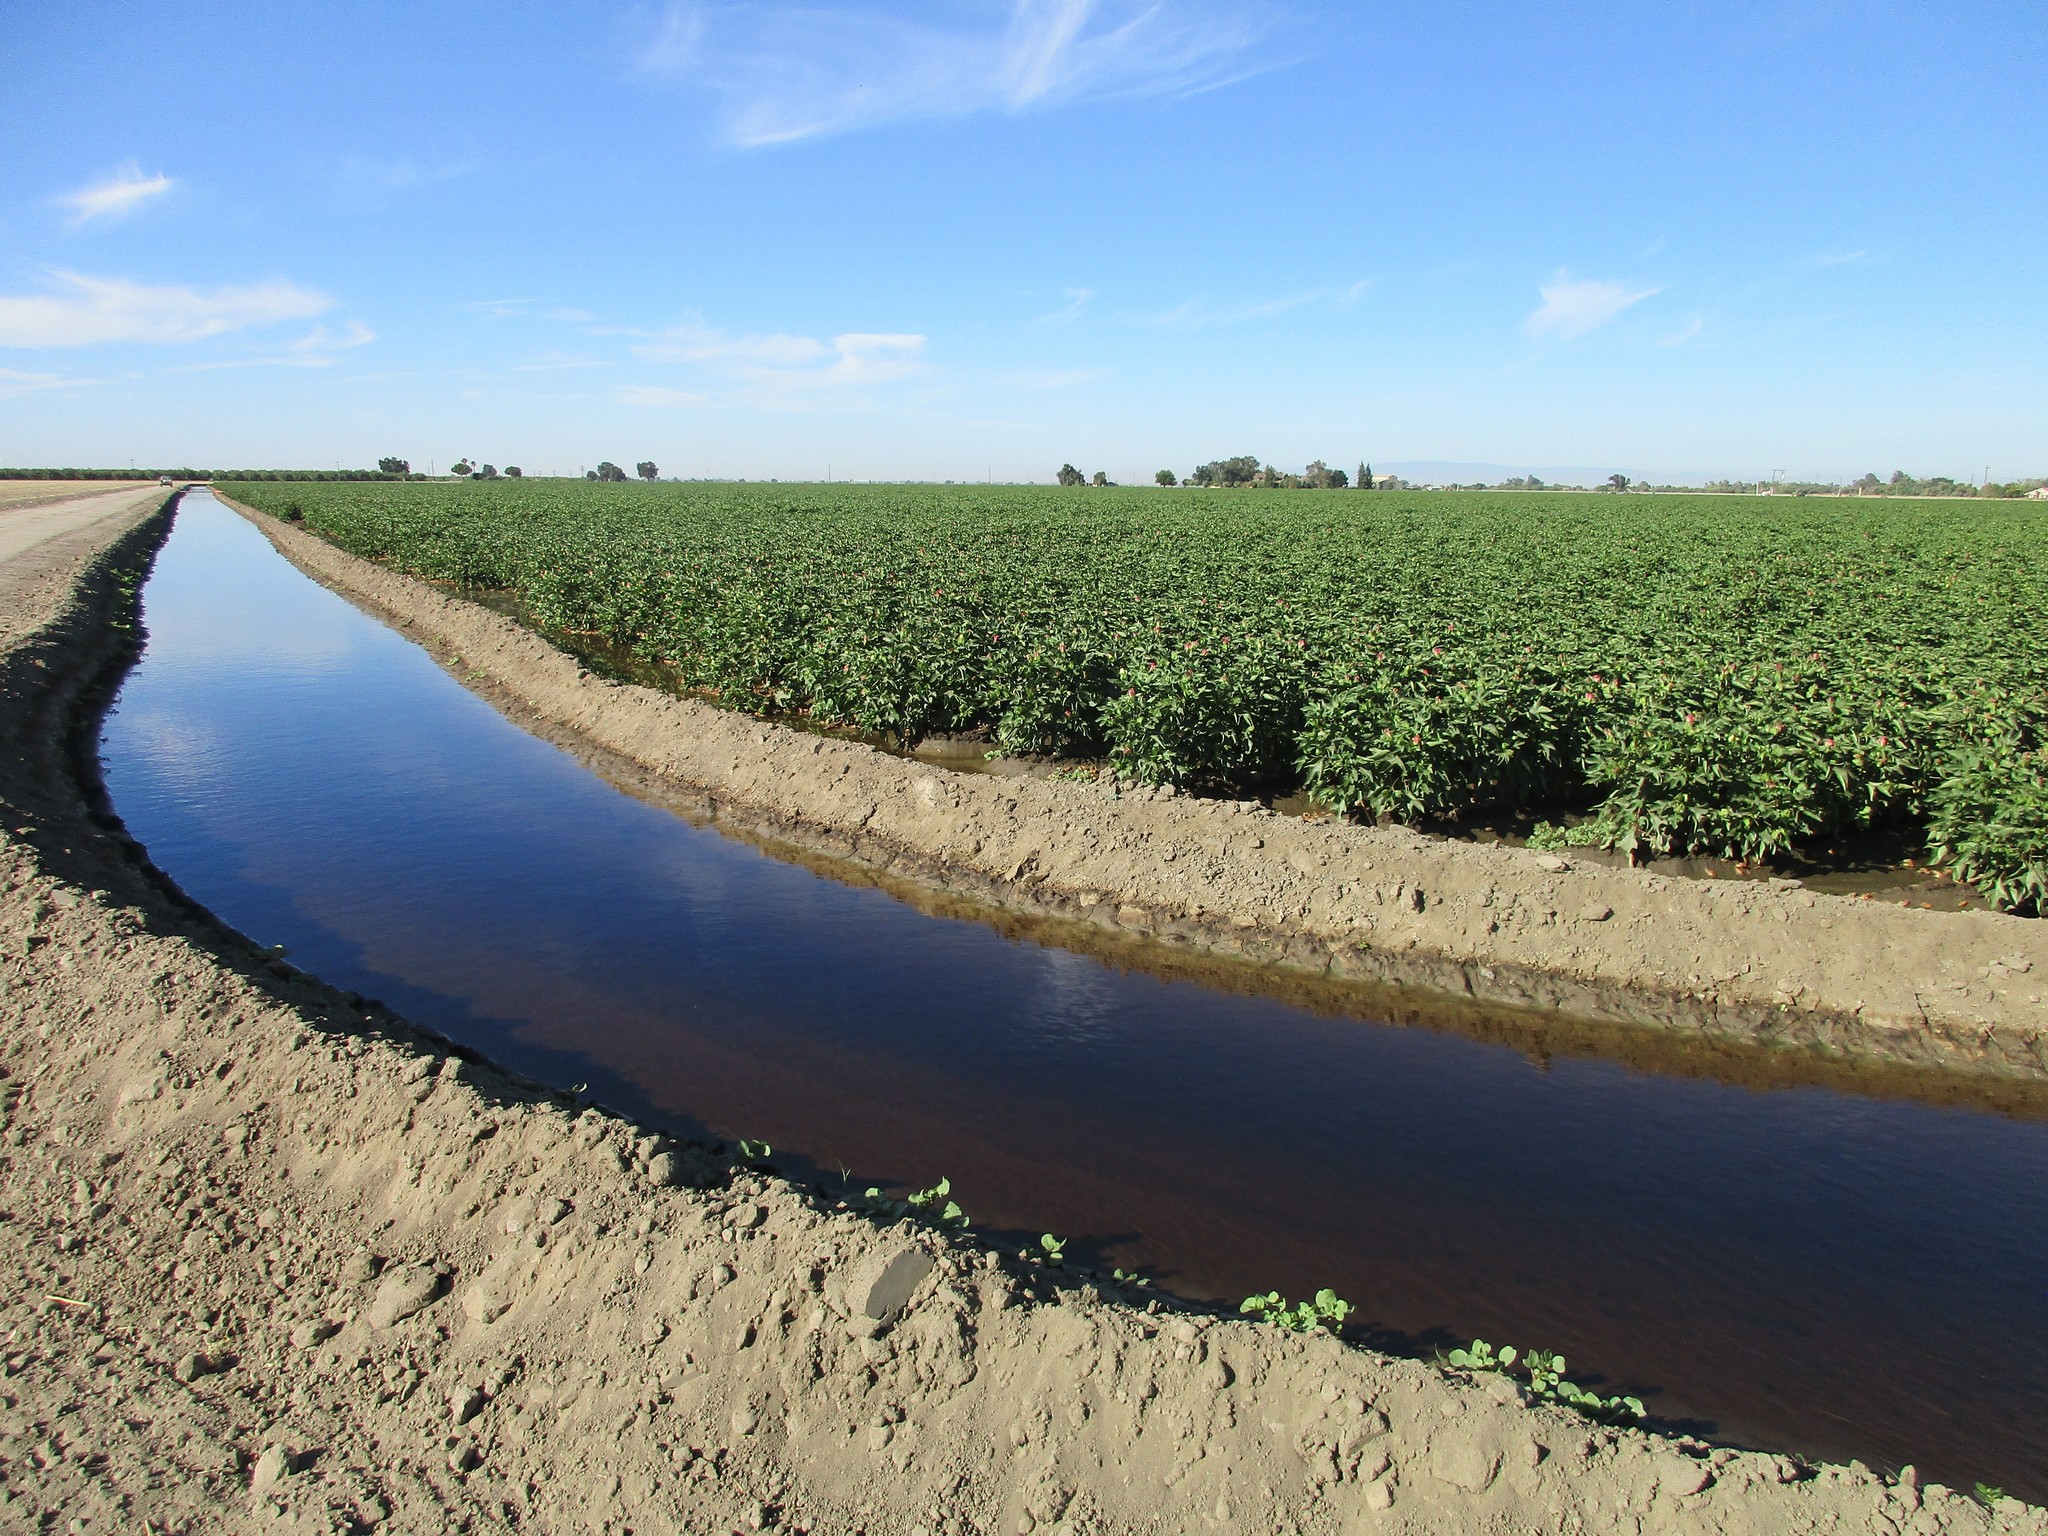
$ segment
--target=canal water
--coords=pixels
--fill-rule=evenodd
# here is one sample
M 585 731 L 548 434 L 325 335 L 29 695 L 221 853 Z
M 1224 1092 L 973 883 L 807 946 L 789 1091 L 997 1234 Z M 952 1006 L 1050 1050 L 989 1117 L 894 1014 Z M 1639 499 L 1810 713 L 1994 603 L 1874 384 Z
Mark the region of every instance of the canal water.
M 192 492 L 142 594 L 148 645 L 105 721 L 101 756 L 113 805 L 159 866 L 226 922 L 336 985 L 359 991 L 529 1074 L 699 1137 L 768 1139 L 781 1167 L 830 1186 L 921 1185 L 946 1174 L 971 1218 L 1010 1245 L 1056 1231 L 1084 1263 L 1142 1269 L 1175 1294 L 1228 1302 L 1271 1287 L 1298 1297 L 1328 1284 L 1355 1303 L 1371 1337 L 1422 1351 L 1474 1337 L 1563 1351 L 1580 1380 L 1642 1394 L 1658 1417 L 1738 1443 L 1886 1466 L 2048 1499 L 2048 1126 L 2022 1093 L 1998 1110 L 1943 1104 L 1933 1083 L 1800 1075 L 1741 1055 L 1591 1049 L 1567 1021 L 1430 1029 L 1240 968 L 1088 953 L 1052 930 L 926 911 L 859 878 L 835 878 L 622 791 L 577 757 L 510 724 L 410 642 L 298 573 L 238 514 Z

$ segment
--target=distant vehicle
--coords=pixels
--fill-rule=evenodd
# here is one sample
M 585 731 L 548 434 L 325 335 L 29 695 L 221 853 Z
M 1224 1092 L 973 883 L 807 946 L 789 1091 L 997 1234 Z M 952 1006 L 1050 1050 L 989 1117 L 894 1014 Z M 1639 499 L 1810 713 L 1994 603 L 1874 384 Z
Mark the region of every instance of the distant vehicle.
M 169 486 L 173 483 L 172 478 L 168 475 L 161 475 L 158 482 L 160 486 Z

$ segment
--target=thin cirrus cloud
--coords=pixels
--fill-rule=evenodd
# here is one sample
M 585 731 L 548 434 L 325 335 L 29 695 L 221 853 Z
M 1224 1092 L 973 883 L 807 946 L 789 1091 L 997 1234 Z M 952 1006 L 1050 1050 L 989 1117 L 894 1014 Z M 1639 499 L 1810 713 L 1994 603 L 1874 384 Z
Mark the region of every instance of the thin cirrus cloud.
M 703 409 L 715 404 L 712 398 L 700 392 L 677 390 L 669 387 L 648 385 L 622 385 L 613 392 L 613 397 L 618 403 L 629 406 L 660 409 Z
M 168 193 L 174 185 L 173 179 L 163 174 L 145 176 L 136 162 L 130 159 L 104 179 L 60 196 L 55 201 L 70 212 L 72 225 L 115 222 L 126 217 L 147 203 Z
M 1129 323 L 1147 327 L 1177 330 L 1196 330 L 1253 323 L 1277 318 L 1309 305 L 1326 302 L 1344 306 L 1356 302 L 1353 288 L 1335 294 L 1327 290 L 1316 290 L 1219 308 L 1198 300 L 1191 300 L 1165 311 L 1129 316 Z
M 34 373 L 0 367 L 0 399 L 51 390 L 83 388 L 107 382 L 102 379 L 80 378 L 44 373 Z
M 645 73 L 703 82 L 723 102 L 723 136 L 742 148 L 784 144 L 907 120 L 952 118 L 986 111 L 1013 112 L 1082 99 L 1191 94 L 1287 63 L 1252 51 L 1272 29 L 1268 17 L 1235 0 L 1015 0 L 981 25 L 946 25 L 890 14 L 873 3 L 833 8 L 675 0 L 639 61 Z
M 1095 296 L 1094 290 L 1083 288 L 1067 288 L 1062 291 L 1067 302 L 1056 309 L 1039 317 L 1037 324 L 1049 328 L 1059 328 L 1070 325 L 1079 319 Z
M 205 290 L 169 285 L 153 285 L 59 271 L 51 273 L 54 291 L 28 295 L 0 295 L 0 346 L 19 348 L 62 348 L 114 343 L 170 344 L 191 342 L 233 331 L 314 317 L 334 307 L 332 298 L 283 279 Z
M 658 334 L 631 348 L 635 355 L 649 362 L 697 365 L 740 385 L 784 395 L 891 384 L 925 372 L 922 357 L 929 339 L 920 334 L 848 332 L 825 339 L 784 333 L 730 335 L 693 321 Z
M 1562 268 L 1552 282 L 1539 287 L 1542 304 L 1523 321 L 1523 330 L 1533 338 L 1566 340 L 1583 336 L 1608 324 L 1629 308 L 1661 291 L 1657 288 L 1636 288 L 1616 280 L 1573 279 Z
M 194 373 L 255 368 L 324 368 L 334 365 L 336 353 L 349 351 L 376 341 L 376 335 L 359 321 L 351 321 L 347 329 L 337 334 L 329 332 L 324 324 L 318 324 L 281 354 L 210 360 L 169 369 L 170 373 Z

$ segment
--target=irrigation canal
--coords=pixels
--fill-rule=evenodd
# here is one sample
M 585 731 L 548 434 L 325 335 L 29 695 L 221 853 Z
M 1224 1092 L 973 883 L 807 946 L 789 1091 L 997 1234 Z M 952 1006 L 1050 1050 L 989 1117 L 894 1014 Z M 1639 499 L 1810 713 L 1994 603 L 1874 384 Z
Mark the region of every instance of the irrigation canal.
M 143 591 L 148 644 L 104 724 L 102 757 L 113 804 L 159 866 L 224 920 L 334 984 L 370 995 L 518 1069 L 692 1135 L 769 1139 L 784 1170 L 828 1183 L 919 1185 L 947 1174 L 970 1216 L 1010 1244 L 1050 1229 L 1085 1263 L 1142 1268 L 1179 1295 L 1233 1301 L 1252 1291 L 1336 1288 L 1380 1336 L 1420 1349 L 1473 1337 L 1557 1349 L 1605 1390 L 1641 1391 L 1657 1415 L 1740 1443 L 1886 1466 L 1915 1462 L 1927 1477 L 2048 1498 L 2048 1121 L 1822 1085 L 1765 1086 L 1512 1047 L 1466 1033 L 1406 1027 L 1114 963 L 990 923 L 929 914 L 861 881 L 833 879 L 623 792 L 569 752 L 517 729 L 403 638 L 296 571 L 240 516 L 193 491 Z

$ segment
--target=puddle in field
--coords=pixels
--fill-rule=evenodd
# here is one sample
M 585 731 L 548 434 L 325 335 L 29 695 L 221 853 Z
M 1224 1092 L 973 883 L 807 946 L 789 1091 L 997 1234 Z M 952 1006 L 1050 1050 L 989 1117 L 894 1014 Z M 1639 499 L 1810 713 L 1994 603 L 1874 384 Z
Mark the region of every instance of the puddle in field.
M 1921 1469 L 1957 1487 L 1982 1480 L 2039 1500 L 2048 1485 L 2048 1126 L 2039 1092 L 1958 1087 L 1952 1104 L 1927 1082 L 1525 1016 L 1464 1020 L 1417 1005 L 1424 1029 L 1361 1018 L 1360 992 L 1103 943 L 1060 948 L 1058 931 L 830 877 L 621 792 L 570 753 L 514 728 L 408 642 L 294 571 L 244 520 L 193 493 L 144 593 L 148 646 L 104 726 L 103 753 L 113 803 L 158 864 L 227 922 L 336 984 L 371 995 L 518 1068 L 692 1133 L 766 1138 L 806 1178 L 922 1184 L 945 1173 L 977 1222 L 1013 1234 L 1059 1231 L 1085 1261 L 1145 1268 L 1177 1292 L 1209 1299 L 1335 1286 L 1374 1328 L 1423 1346 L 1472 1336 L 1558 1349 L 1612 1390 L 1645 1390 L 1655 1411 L 1752 1444 Z

